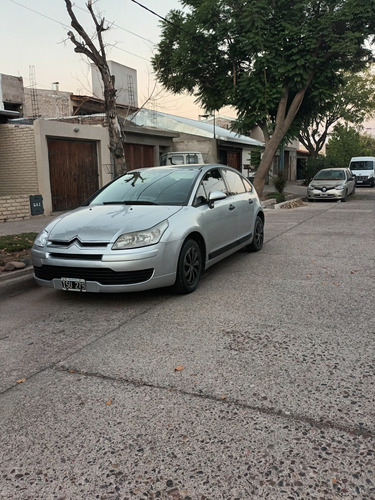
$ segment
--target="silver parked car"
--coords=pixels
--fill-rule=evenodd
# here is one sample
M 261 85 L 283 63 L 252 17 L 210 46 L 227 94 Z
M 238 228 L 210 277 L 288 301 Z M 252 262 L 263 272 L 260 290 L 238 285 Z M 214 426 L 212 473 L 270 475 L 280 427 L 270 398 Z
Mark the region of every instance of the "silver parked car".
M 318 200 L 327 200 L 325 199 L 346 201 L 348 195 L 355 193 L 355 178 L 352 173 L 348 168 L 332 168 L 330 169 L 323 169 L 318 172 L 307 187 L 307 191 L 308 201 Z
M 177 293 L 191 293 L 198 285 L 202 271 L 242 248 L 251 251 L 260 251 L 263 245 L 264 215 L 260 201 L 251 183 L 236 170 L 220 165 L 184 165 L 186 166 L 158 167 L 133 170 L 118 178 L 97 192 L 80 207 L 53 220 L 37 237 L 32 248 L 32 257 L 36 282 L 40 285 L 61 290 L 86 292 L 115 292 L 138 291 L 172 285 Z

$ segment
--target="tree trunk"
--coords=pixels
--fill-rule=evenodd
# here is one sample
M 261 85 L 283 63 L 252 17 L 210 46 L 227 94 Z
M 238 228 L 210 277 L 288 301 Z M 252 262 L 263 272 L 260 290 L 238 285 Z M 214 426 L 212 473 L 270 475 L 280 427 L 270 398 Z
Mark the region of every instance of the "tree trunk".
M 117 177 L 126 171 L 125 152 L 122 131 L 119 123 L 116 104 L 116 93 L 114 76 L 110 75 L 110 70 L 107 62 L 105 48 L 102 37 L 102 33 L 108 29 L 104 27 L 104 18 L 99 21 L 94 13 L 91 0 L 86 5 L 90 13 L 95 24 L 99 47 L 95 46 L 92 40 L 78 21 L 73 11 L 71 0 L 65 0 L 68 13 L 71 19 L 71 24 L 84 42 L 78 41 L 72 32 L 68 32 L 68 36 L 75 46 L 75 52 L 83 54 L 93 62 L 99 71 L 103 82 L 104 92 L 104 103 L 110 142 L 108 146 L 113 158 L 114 164 L 114 176 Z
M 126 172 L 125 152 L 124 149 L 123 138 L 120 125 L 118 118 L 116 106 L 116 93 L 114 76 L 110 75 L 108 65 L 103 68 L 99 68 L 101 73 L 104 86 L 104 93 L 105 111 L 107 120 L 110 143 L 109 144 L 109 148 L 113 157 L 114 165 L 114 176 L 117 177 Z
M 278 148 L 280 143 L 284 136 L 283 132 L 279 129 L 278 131 L 275 130 L 270 139 L 266 145 L 263 155 L 255 176 L 254 181 L 254 186 L 259 196 L 261 196 L 263 191 L 267 175 L 271 168 L 273 160 Z
M 288 131 L 302 103 L 306 90 L 312 79 L 312 72 L 307 79 L 305 87 L 296 93 L 288 108 L 289 89 L 286 85 L 284 88 L 279 102 L 274 131 L 272 135 L 266 143 L 265 150 L 261 161 L 256 173 L 254 180 L 254 186 L 259 196 L 261 197 L 266 179 L 266 177 L 271 167 L 274 156 L 282 140 Z

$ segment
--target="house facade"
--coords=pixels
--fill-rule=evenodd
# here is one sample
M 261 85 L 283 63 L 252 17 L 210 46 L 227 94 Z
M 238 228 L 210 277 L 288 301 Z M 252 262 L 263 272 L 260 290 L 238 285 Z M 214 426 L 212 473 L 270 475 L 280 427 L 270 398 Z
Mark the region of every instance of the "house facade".
M 251 152 L 265 146 L 261 141 L 235 133 L 214 123 L 210 123 L 181 117 L 143 108 L 127 118 L 138 126 L 152 128 L 162 131 L 168 131 L 178 133 L 178 136 L 173 139 L 173 145 L 167 150 L 162 152 L 187 151 L 196 151 L 202 153 L 205 163 L 221 163 L 232 167 L 248 175 L 248 168 L 250 165 L 250 160 Z

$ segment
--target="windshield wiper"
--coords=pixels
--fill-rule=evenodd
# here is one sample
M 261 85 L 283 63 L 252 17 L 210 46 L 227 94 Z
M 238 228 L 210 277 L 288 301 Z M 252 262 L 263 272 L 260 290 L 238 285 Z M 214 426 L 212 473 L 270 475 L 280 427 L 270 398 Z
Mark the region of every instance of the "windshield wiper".
M 147 201 L 142 201 L 137 200 L 133 201 L 113 201 L 103 202 L 103 205 L 113 205 L 117 204 L 118 205 L 156 205 L 158 204 L 153 202 Z

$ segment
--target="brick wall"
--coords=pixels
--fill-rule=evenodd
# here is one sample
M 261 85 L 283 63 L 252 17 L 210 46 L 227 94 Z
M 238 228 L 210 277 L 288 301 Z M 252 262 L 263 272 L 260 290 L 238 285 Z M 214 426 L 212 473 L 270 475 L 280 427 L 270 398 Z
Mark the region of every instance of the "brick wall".
M 4 124 L 0 126 L 0 196 L 24 195 L 38 194 L 38 185 L 37 166 L 35 146 L 34 130 L 32 125 L 14 125 Z
M 31 218 L 30 204 L 30 200 L 28 195 L 16 195 L 12 196 L 0 196 L 0 222 L 28 219 Z
M 33 116 L 35 111 L 37 111 L 38 116 L 50 118 L 69 116 L 73 114 L 73 110 L 70 97 L 73 93 L 69 92 L 64 92 L 52 90 L 47 90 L 37 89 L 37 110 L 33 110 L 31 98 L 31 89 L 24 88 L 24 116 L 27 117 Z

